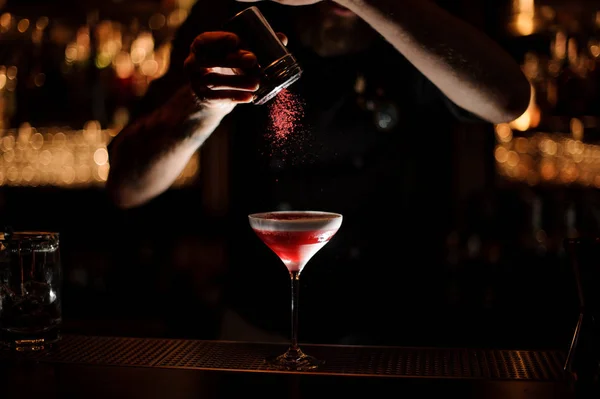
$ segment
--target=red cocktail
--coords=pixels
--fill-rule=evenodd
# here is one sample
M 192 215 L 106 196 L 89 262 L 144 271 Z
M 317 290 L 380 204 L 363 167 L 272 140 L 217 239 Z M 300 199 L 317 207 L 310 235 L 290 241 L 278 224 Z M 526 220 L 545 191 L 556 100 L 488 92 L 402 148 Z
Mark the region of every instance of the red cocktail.
M 285 353 L 272 359 L 268 359 L 270 365 L 277 369 L 290 370 L 311 370 L 317 368 L 322 362 L 303 353 L 298 345 L 297 330 L 299 276 L 304 267 L 313 256 L 333 237 L 340 227 L 342 222 L 342 215 L 337 213 L 314 211 L 276 211 L 249 215 L 250 225 L 257 235 L 281 260 L 289 271 L 292 283 L 292 324 L 291 345 Z

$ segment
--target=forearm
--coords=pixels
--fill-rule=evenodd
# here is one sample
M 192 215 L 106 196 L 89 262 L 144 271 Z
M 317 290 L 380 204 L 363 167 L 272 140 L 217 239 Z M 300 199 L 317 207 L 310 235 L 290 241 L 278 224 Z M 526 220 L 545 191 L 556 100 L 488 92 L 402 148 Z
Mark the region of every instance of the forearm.
M 338 3 L 352 10 L 382 35 L 454 103 L 486 120 L 495 123 L 510 121 L 521 115 L 528 105 L 530 86 L 517 64 L 499 45 L 471 26 L 455 17 L 428 0 L 334 0 Z
M 224 115 L 213 110 L 208 112 L 197 105 L 194 95 L 187 86 L 177 92 L 165 105 L 146 116 L 134 121 L 122 130 L 111 145 L 110 160 L 111 166 L 107 183 L 107 189 L 113 200 L 119 207 L 128 208 L 140 205 L 157 196 L 169 188 L 184 168 L 191 157 L 216 128 Z

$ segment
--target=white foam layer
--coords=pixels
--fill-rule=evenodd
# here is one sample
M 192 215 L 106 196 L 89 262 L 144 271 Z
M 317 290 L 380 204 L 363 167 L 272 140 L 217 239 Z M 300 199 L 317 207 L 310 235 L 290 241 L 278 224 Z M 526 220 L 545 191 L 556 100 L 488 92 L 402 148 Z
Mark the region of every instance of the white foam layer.
M 257 213 L 249 215 L 249 221 L 252 228 L 257 230 L 268 231 L 308 231 L 331 230 L 336 230 L 340 228 L 343 218 L 341 214 L 318 211 L 276 211 L 272 212 Z M 285 215 L 287 214 L 299 215 L 302 214 L 308 214 L 312 216 L 307 219 L 298 218 L 296 219 L 277 219 L 269 218 L 270 215 Z M 320 215 L 324 218 L 314 218 Z
M 309 261 L 327 242 L 327 241 L 315 244 L 311 244 L 299 246 L 298 251 L 298 262 L 294 262 L 288 259 L 281 259 L 287 268 L 290 272 L 298 271 L 301 272 L 304 267 Z

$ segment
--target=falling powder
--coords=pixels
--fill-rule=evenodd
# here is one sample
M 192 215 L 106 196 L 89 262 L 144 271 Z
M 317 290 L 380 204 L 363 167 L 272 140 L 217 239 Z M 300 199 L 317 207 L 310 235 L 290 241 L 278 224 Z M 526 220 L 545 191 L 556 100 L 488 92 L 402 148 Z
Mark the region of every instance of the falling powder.
M 289 139 L 299 132 L 302 125 L 302 119 L 304 115 L 304 105 L 300 98 L 286 89 L 282 89 L 269 105 L 270 120 L 269 133 L 273 146 L 280 147 L 287 143 Z
M 265 137 L 268 144 L 268 154 L 272 159 L 271 164 L 279 168 L 283 168 L 287 166 L 296 166 L 300 164 L 312 163 L 314 155 L 309 149 L 313 146 L 314 135 L 305 117 L 305 103 L 302 98 L 287 89 L 282 89 L 268 105 L 269 117 L 270 121 L 268 127 Z

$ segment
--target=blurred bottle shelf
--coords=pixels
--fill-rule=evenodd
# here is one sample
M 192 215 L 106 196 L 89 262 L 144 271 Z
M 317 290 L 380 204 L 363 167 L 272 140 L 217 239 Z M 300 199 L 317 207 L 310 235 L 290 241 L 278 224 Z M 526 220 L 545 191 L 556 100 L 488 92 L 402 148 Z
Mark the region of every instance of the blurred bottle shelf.
M 531 83 L 532 93 L 530 104 L 526 112 L 513 122 L 496 126 L 496 145 L 494 155 L 498 174 L 511 181 L 522 182 L 532 186 L 541 184 L 566 185 L 600 188 L 600 57 L 600 3 L 588 1 L 512 0 L 512 16 L 507 25 L 508 32 L 513 36 L 512 45 L 522 53 L 522 69 Z
M 118 131 L 100 128 L 98 121 L 89 121 L 82 130 L 75 130 L 65 127 L 35 128 L 26 123 L 17 129 L 0 130 L 0 186 L 53 186 L 75 188 L 94 186 L 103 186 L 107 179 L 110 167 L 107 146 Z M 175 182 L 174 187 L 178 187 L 191 183 L 199 172 L 199 155 L 195 154 L 190 160 Z
M 185 19 L 194 1 L 93 1 L 79 2 L 64 0 L 52 2 L 27 0 L 11 1 L 0 0 L 0 186 L 54 186 L 76 188 L 101 186 L 105 183 L 109 169 L 107 145 L 128 122 L 130 113 L 137 100 L 143 96 L 151 82 L 166 73 L 170 59 L 170 39 L 177 28 Z M 195 154 L 176 181 L 175 187 L 192 183 L 199 172 L 199 154 Z

